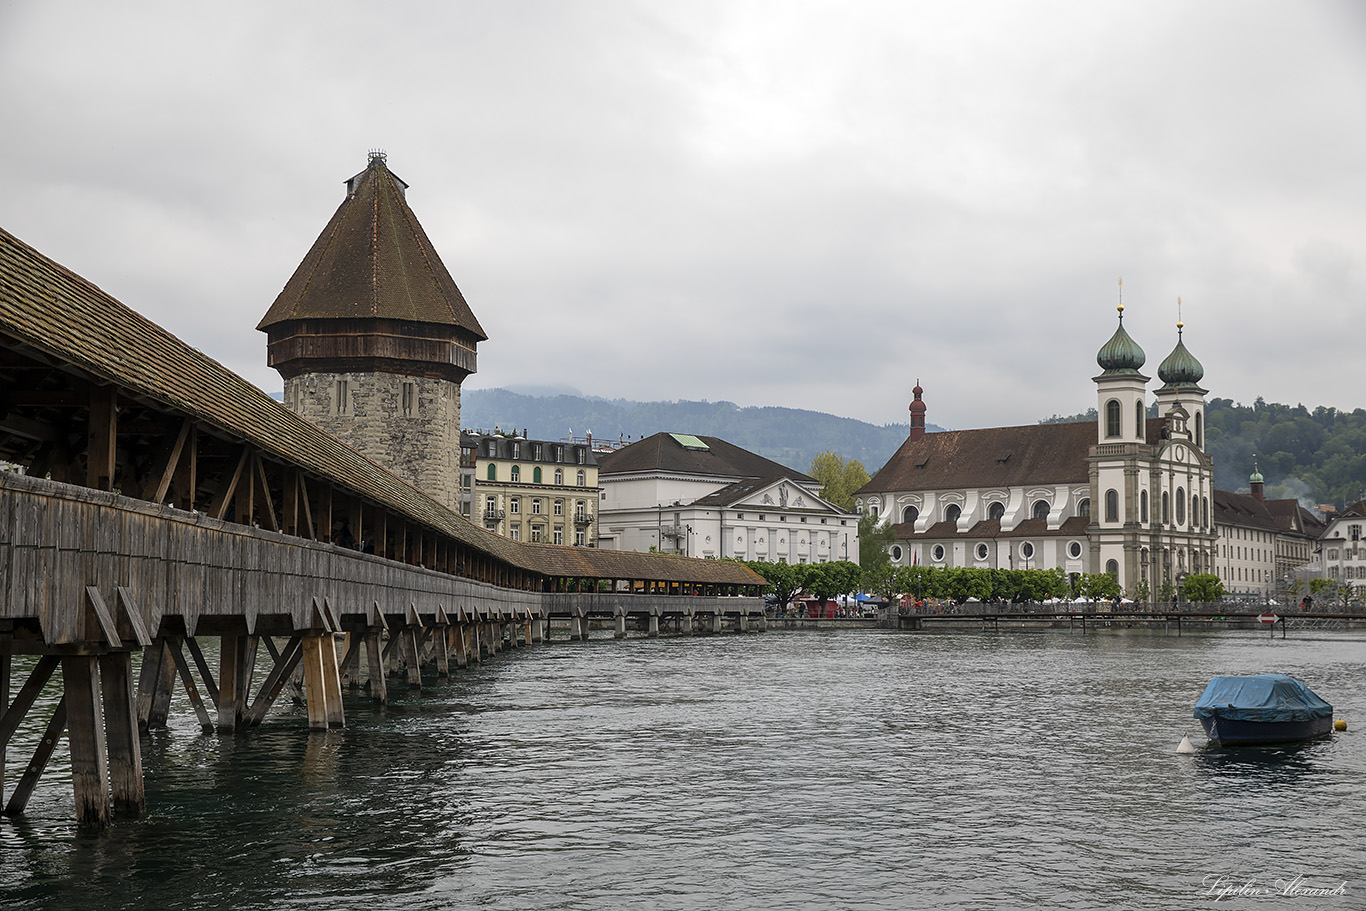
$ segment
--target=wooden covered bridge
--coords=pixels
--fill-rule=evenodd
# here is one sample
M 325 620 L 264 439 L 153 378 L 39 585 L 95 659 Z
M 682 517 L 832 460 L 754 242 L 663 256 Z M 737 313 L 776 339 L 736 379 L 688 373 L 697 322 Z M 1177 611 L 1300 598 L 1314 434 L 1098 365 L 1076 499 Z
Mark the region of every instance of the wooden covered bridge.
M 621 636 L 631 624 L 654 633 L 673 620 L 683 631 L 712 631 L 762 622 L 761 579 L 741 564 L 514 542 L 491 534 L 364 457 L 81 278 L 0 229 L 0 458 L 17 468 L 0 474 L 0 795 L 6 814 L 21 813 L 63 730 L 68 734 L 77 822 L 101 829 L 114 813 L 137 815 L 145 810 L 138 729 L 165 724 L 173 689 L 184 688 L 205 731 L 229 732 L 257 724 L 300 674 L 311 727 L 341 726 L 343 684 L 367 678 L 372 698 L 386 699 L 386 676 L 398 672 L 419 687 L 424 665 L 443 673 L 498 650 L 543 640 L 556 620 L 582 638 L 592 617 L 612 618 Z M 60 668 L 62 695 L 37 749 L 12 787 L 5 781 L 5 751 L 47 682 Z M 21 683 L 14 674 L 13 655 L 34 655 L 32 670 Z M 216 670 L 199 645 L 205 636 L 219 640 Z M 133 651 L 142 653 L 135 679 Z

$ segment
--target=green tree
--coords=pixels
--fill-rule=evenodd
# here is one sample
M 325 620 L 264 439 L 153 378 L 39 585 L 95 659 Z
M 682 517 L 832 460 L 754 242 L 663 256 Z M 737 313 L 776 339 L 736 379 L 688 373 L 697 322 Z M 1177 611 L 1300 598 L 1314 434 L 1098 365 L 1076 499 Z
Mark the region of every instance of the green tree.
M 1121 589 L 1115 577 L 1108 573 L 1082 574 L 1079 586 L 1084 597 L 1089 600 L 1096 601 L 1111 600 L 1121 595 Z
M 832 451 L 827 450 L 814 457 L 808 473 L 822 484 L 820 497 L 848 512 L 852 512 L 854 505 L 854 493 L 869 482 L 870 478 L 863 464 L 857 460 L 847 460 Z
M 889 563 L 890 559 L 887 549 L 895 542 L 895 531 L 890 523 L 880 522 L 877 516 L 867 512 L 860 515 L 858 524 L 859 544 L 859 565 L 872 575 L 864 578 L 878 578 L 883 566 Z
M 761 561 L 745 561 L 748 567 L 763 577 L 769 584 L 768 592 L 774 596 L 781 608 L 791 604 L 794 597 L 802 592 L 805 586 L 809 566 L 804 564 L 773 563 Z
M 849 561 L 838 561 L 828 563 L 808 565 L 806 573 L 805 582 L 806 587 L 815 598 L 824 601 L 855 591 L 858 587 L 861 577 L 860 567 Z
M 1182 587 L 1182 595 L 1188 602 L 1205 603 L 1217 602 L 1225 593 L 1223 585 L 1217 575 L 1205 573 L 1196 573 L 1187 576 Z

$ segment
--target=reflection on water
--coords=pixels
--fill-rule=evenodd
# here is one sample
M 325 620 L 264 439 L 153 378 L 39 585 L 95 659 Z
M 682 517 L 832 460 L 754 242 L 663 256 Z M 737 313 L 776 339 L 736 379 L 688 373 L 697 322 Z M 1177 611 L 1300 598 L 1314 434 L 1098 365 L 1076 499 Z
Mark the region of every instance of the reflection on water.
M 1194 905 L 1208 875 L 1295 876 L 1349 884 L 1347 895 L 1311 907 L 1361 907 L 1366 884 L 1352 880 L 1366 855 L 1350 838 L 1366 770 L 1366 742 L 1351 734 L 1300 745 L 1175 753 L 1182 734 L 1204 743 L 1190 710 L 1211 675 L 1279 670 L 1302 677 L 1350 719 L 1366 717 L 1361 638 L 1268 641 L 1235 634 L 1175 637 L 1142 633 L 913 634 L 844 631 L 619 642 L 556 643 L 492 662 L 378 709 L 363 697 L 348 701 L 346 730 L 310 734 L 302 710 L 287 707 L 254 732 L 236 737 L 201 736 L 193 713 L 178 701 L 170 729 L 143 739 L 150 815 L 97 838 L 71 832 L 69 780 L 45 779 L 25 820 L 0 822 L 0 895 L 6 908 L 419 908 L 614 909 L 630 903 L 652 908 L 1168 908 Z M 1266 896 L 1255 907 L 1309 907 L 1302 898 Z

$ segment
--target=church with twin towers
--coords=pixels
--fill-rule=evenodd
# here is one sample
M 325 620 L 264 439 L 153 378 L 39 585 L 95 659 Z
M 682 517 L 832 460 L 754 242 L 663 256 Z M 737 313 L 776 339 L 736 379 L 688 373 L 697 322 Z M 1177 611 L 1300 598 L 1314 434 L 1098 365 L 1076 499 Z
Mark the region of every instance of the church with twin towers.
M 1144 375 L 1145 353 L 1124 328 L 1121 302 L 1117 328 L 1096 354 L 1096 421 L 926 433 L 924 388 L 914 387 L 909 437 L 876 476 L 856 494 L 856 509 L 887 518 L 896 532 L 889 554 L 896 565 L 1017 569 L 1062 569 L 1066 574 L 1109 572 L 1126 593 L 1155 597 L 1194 573 L 1216 573 L 1217 537 L 1214 514 L 1213 461 L 1205 449 L 1205 390 L 1201 363 L 1186 349 L 1180 320 L 1174 348 L 1157 368 L 1156 417 L 1148 417 L 1150 376 Z

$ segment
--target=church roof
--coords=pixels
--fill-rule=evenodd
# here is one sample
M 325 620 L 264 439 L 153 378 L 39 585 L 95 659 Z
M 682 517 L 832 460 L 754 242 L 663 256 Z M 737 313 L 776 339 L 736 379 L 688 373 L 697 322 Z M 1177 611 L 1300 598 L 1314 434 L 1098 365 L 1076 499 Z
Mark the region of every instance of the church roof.
M 347 182 L 348 194 L 257 327 L 263 331 L 278 323 L 296 320 L 335 319 L 385 319 L 456 326 L 482 339 L 488 338 L 405 199 L 406 184 L 389 170 L 381 153 L 373 153 L 366 169 Z
M 876 475 L 858 491 L 858 495 L 893 491 L 1001 487 L 1057 483 L 1080 484 L 1089 482 L 1088 456 L 1090 446 L 1096 443 L 1096 423 L 1079 422 L 929 433 L 915 440 L 907 440 Z
M 599 455 L 599 479 L 618 474 L 663 471 L 728 478 L 769 479 L 785 478 L 804 484 L 815 484 L 815 479 L 716 437 L 683 435 L 661 432 L 648 437 L 613 452 Z

